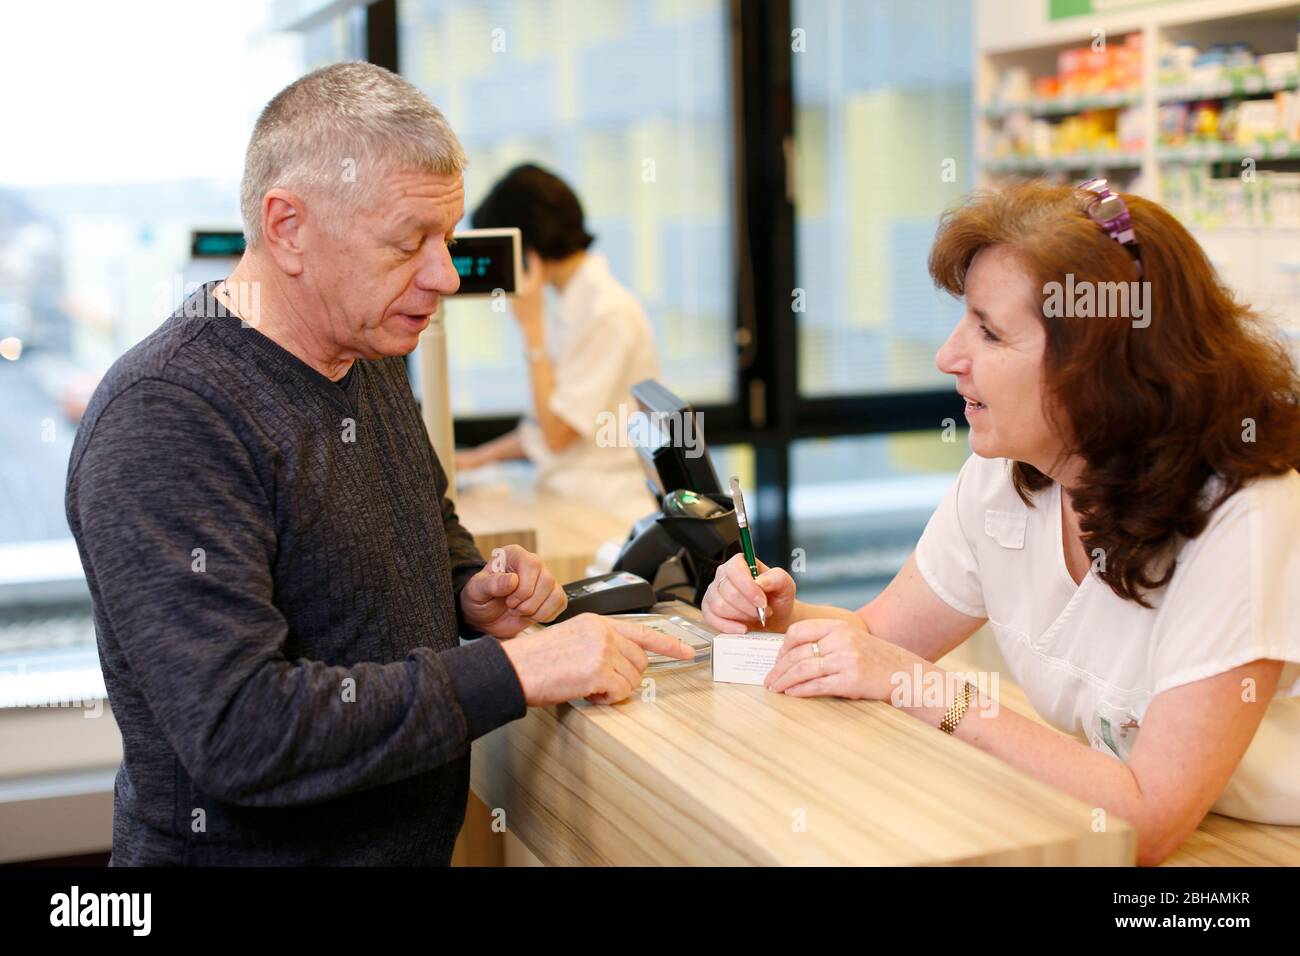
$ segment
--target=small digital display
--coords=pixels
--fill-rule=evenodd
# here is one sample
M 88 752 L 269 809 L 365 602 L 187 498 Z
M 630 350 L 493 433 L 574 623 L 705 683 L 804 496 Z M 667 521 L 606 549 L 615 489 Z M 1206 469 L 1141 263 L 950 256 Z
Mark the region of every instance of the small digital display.
M 469 230 L 455 235 L 455 242 L 449 252 L 460 279 L 459 295 L 490 295 L 498 289 L 509 295 L 516 291 L 516 274 L 519 245 L 519 233 L 517 229 L 503 230 Z
M 238 231 L 213 231 L 197 230 L 192 233 L 191 250 L 191 257 L 196 259 L 205 258 L 238 258 L 245 252 L 245 242 L 243 233 Z

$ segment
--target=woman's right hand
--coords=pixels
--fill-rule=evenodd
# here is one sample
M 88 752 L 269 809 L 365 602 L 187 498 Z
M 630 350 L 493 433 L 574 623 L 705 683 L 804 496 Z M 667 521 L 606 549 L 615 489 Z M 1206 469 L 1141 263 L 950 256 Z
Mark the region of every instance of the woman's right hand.
M 792 577 L 783 569 L 766 567 L 762 562 L 757 562 L 760 573 L 756 579 L 752 577 L 743 554 L 737 554 L 719 567 L 705 594 L 701 607 L 705 623 L 719 633 L 743 633 L 751 630 L 784 631 L 791 621 L 795 604 L 796 585 Z M 757 609 L 760 605 L 766 608 L 766 626 L 759 623 Z

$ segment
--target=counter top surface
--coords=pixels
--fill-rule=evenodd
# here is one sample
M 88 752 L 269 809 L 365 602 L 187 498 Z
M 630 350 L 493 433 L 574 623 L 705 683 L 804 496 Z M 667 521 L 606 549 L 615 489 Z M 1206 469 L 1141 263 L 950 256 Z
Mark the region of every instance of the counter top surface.
M 970 863 L 1127 865 L 1133 862 L 1134 832 L 1114 817 L 1096 832 L 1093 808 L 882 702 L 789 698 L 756 686 L 713 683 L 708 663 L 689 668 L 648 672 L 639 693 L 614 707 L 577 703 L 537 709 L 476 742 L 472 786 L 488 807 L 505 809 L 507 826 L 546 864 L 933 864 Z

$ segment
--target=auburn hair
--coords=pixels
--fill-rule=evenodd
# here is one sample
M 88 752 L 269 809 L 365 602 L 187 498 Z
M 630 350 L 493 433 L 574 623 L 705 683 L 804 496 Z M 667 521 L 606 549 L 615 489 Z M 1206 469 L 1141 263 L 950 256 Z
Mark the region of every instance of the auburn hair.
M 1121 195 L 1131 215 L 1142 262 L 1141 281 L 1149 283 L 1143 327 L 1135 327 L 1129 318 L 1072 317 L 1058 309 L 1038 309 L 1046 334 L 1043 368 L 1045 415 L 1069 453 L 1083 462 L 1077 485 L 1069 488 L 1087 552 L 1102 549 L 1104 567 L 1098 575 L 1122 598 L 1150 607 L 1145 594 L 1166 585 L 1174 572 L 1178 547 L 1203 532 L 1214 510 L 1250 480 L 1300 467 L 1300 376 L 1287 344 L 1256 311 L 1233 297 L 1192 235 L 1161 205 L 1131 194 Z M 1000 246 L 1012 252 L 1026 270 L 1045 306 L 1050 283 L 1106 283 L 1138 281 L 1136 265 L 1126 248 L 1103 232 L 1084 212 L 1089 192 L 1030 179 L 975 193 L 942 216 L 928 266 L 936 285 L 961 297 L 972 258 L 985 247 Z M 1053 480 L 1027 462 L 1012 465 L 1012 483 L 1026 505 Z M 1213 475 L 1223 481 L 1213 495 L 1205 485 Z

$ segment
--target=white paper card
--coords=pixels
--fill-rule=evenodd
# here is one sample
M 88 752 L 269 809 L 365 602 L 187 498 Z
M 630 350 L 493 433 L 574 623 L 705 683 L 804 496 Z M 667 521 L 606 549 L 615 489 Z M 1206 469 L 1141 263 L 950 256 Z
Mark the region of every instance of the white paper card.
M 785 638 L 785 634 L 768 632 L 750 632 L 742 635 L 732 634 L 719 634 L 713 638 L 712 659 L 712 681 L 760 685 L 775 663 Z

